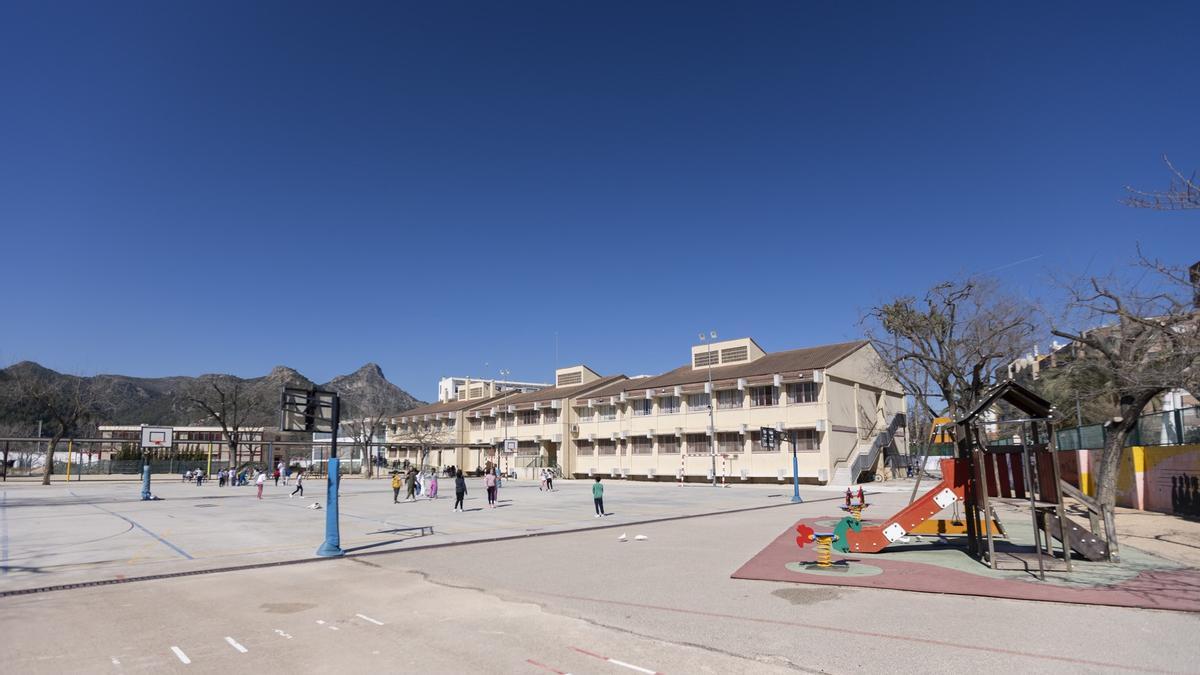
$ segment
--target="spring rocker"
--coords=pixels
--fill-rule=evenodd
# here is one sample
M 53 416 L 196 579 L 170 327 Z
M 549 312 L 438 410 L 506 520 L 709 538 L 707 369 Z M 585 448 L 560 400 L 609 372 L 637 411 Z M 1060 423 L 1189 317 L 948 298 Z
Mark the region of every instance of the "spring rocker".
M 815 542 L 816 548 L 816 561 L 805 565 L 805 569 L 824 571 L 846 571 L 849 567 L 848 562 L 843 560 L 834 562 L 832 556 L 835 543 L 844 540 L 844 536 L 839 537 L 836 531 L 828 531 L 818 532 L 802 523 L 796 526 L 797 533 L 796 542 L 800 548 Z
M 857 495 L 857 502 L 853 502 L 853 497 L 850 488 L 846 489 L 844 506 L 839 507 L 844 511 L 848 512 L 856 521 L 861 521 L 861 515 L 863 510 L 871 505 L 865 501 L 864 490 L 860 485 Z

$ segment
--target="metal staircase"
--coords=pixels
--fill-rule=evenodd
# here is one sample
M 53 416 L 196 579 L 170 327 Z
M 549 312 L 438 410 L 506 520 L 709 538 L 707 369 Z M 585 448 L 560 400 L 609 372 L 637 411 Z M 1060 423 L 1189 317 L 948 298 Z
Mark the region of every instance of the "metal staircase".
M 897 413 L 893 417 L 886 429 L 877 434 L 869 444 L 859 443 L 851 453 L 837 464 L 830 484 L 839 486 L 870 481 L 870 476 L 865 481 L 863 474 L 868 472 L 876 463 L 881 452 L 892 444 L 896 432 L 906 424 L 906 419 L 904 413 Z

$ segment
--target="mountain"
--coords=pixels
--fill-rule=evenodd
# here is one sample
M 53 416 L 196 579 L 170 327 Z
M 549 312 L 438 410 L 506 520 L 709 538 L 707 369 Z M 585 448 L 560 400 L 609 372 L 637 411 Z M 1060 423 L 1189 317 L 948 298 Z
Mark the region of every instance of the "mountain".
M 376 363 L 368 363 L 349 375 L 337 376 L 321 388 L 338 392 L 342 399 L 346 417 L 359 411 L 368 416 L 372 407 L 382 411 L 397 412 L 411 409 L 424 404 L 386 379 L 381 368 Z
M 57 372 L 27 360 L 0 370 L 0 430 L 7 426 L 14 432 L 31 433 L 42 413 L 28 396 L 22 396 L 20 382 L 34 382 L 63 393 L 79 386 L 100 403 L 93 424 L 155 424 L 168 425 L 213 424 L 189 399 L 199 392 L 215 393 L 214 384 L 228 392 L 237 386 L 241 407 L 250 411 L 247 425 L 273 427 L 278 424 L 280 393 L 284 386 L 315 387 L 314 383 L 295 369 L 280 365 L 258 378 L 240 378 L 225 374 L 207 374 L 196 377 L 178 376 L 147 378 L 105 374 L 82 378 Z M 340 376 L 320 386 L 338 392 L 343 399 L 343 417 L 354 413 L 363 404 L 378 406 L 390 413 L 397 413 L 425 404 L 386 379 L 381 368 L 376 363 L 368 363 L 353 373 Z

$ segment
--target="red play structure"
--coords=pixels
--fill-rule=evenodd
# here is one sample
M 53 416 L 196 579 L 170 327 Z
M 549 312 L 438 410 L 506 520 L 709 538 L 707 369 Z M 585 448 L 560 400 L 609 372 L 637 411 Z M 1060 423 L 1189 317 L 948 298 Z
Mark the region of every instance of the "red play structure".
M 974 409 L 954 424 L 954 438 L 958 456 L 941 460 L 942 481 L 882 524 L 846 532 L 846 551 L 857 553 L 876 553 L 903 538 L 921 523 L 958 501 L 964 504 L 968 549 L 973 556 L 984 557 L 994 569 L 997 561 L 994 504 L 999 502 L 1029 507 L 1034 533 L 1034 549 L 1039 575 L 1044 577 L 1045 557 L 1055 558 L 1050 539 L 1057 539 L 1066 571 L 1071 571 L 1071 551 L 1088 560 L 1116 560 L 1116 544 L 1112 513 L 1061 479 L 1056 454 L 1052 404 L 1010 380 L 989 391 Z M 1064 512 L 1064 492 L 1079 501 L 1089 512 L 1090 529 L 1069 519 Z M 1012 444 L 988 443 L 983 426 L 1018 427 L 1005 440 Z M 1002 421 L 983 414 L 1002 402 L 1018 413 Z M 1023 552 L 1005 552 L 1006 557 L 1022 559 Z M 1104 524 L 1104 536 L 1098 535 L 1100 519 Z

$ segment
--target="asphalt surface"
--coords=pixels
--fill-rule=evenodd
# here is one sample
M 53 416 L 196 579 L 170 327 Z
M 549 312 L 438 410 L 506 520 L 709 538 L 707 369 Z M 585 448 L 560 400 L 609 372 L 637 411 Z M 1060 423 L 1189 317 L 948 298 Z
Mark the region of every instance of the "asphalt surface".
M 6 672 L 219 672 L 235 668 L 266 672 L 606 673 L 941 672 L 1200 672 L 1200 615 L 1182 613 L 738 580 L 728 576 L 799 516 L 836 511 L 834 503 L 809 504 L 642 524 L 572 515 L 574 521 L 593 523 L 580 531 L 529 538 L 397 551 L 345 559 L 0 598 L 0 647 Z M 633 512 L 634 502 L 657 503 L 694 488 L 611 484 L 608 497 L 612 513 Z M 528 499 L 564 500 L 535 508 L 575 510 L 591 504 L 576 484 L 553 495 L 532 492 Z M 709 490 L 694 499 L 739 499 L 777 500 L 778 489 Z M 506 518 L 517 518 L 526 499 L 518 493 Z M 899 492 L 873 498 L 880 505 L 908 499 Z M 479 519 L 505 512 L 499 509 L 450 516 Z

